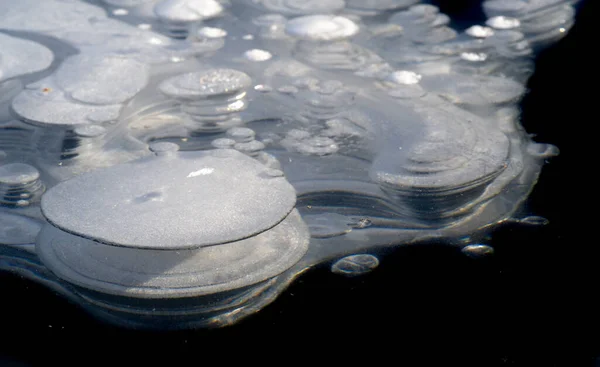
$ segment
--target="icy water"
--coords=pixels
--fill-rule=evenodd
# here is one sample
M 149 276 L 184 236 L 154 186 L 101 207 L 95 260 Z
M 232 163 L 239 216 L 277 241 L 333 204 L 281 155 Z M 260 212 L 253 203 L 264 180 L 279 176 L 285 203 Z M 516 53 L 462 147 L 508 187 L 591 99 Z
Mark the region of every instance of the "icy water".
M 553 58 L 577 53 L 567 37 L 574 15 L 562 1 L 530 12 L 538 17 L 512 12 L 510 18 L 497 18 L 501 1 L 489 1 L 481 14 L 475 4 L 440 4 L 441 10 L 408 2 L 341 2 L 278 1 L 217 3 L 205 1 L 200 8 L 178 12 L 174 1 L 115 2 L 94 7 L 86 3 L 62 1 L 28 19 L 23 6 L 3 2 L 3 94 L 2 167 L 2 268 L 25 279 L 3 274 L 3 311 L 9 330 L 55 337 L 62 343 L 75 343 L 78 335 L 94 335 L 186 349 L 208 342 L 217 344 L 254 335 L 300 337 L 309 330 L 336 335 L 349 343 L 393 331 L 399 339 L 426 346 L 450 339 L 456 329 L 466 329 L 472 343 L 491 348 L 520 343 L 528 332 L 543 340 L 565 340 L 561 329 L 576 330 L 558 305 L 568 298 L 572 307 L 581 300 L 572 296 L 558 242 L 571 218 L 565 213 L 564 176 L 572 172 L 563 156 L 574 158 L 568 139 L 553 127 L 561 121 L 575 120 L 568 103 L 576 85 Z M 229 326 L 222 330 L 162 334 L 127 331 L 121 327 L 168 329 Z M 509 351 L 501 348 L 493 362 L 510 363 Z M 492 336 L 501 334 L 507 344 L 498 344 Z M 542 310 L 555 314 L 549 320 Z

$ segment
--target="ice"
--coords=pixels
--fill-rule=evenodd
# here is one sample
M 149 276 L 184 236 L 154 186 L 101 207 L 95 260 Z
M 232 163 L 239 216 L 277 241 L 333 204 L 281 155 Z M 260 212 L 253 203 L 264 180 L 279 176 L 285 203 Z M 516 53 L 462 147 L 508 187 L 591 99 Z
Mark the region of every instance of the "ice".
M 494 254 L 489 245 L 461 240 L 509 222 L 525 225 L 544 224 L 539 217 L 514 218 L 537 181 L 543 162 L 559 153 L 554 145 L 535 142 L 521 126 L 519 104 L 534 68 L 533 57 L 544 47 L 562 38 L 574 23 L 575 0 L 487 0 L 482 7 L 488 19 L 459 28 L 435 5 L 415 0 L 237 0 L 223 1 L 209 0 L 0 0 L 0 252 L 9 270 L 58 289 L 94 314 L 121 325 L 155 328 L 186 328 L 229 325 L 271 303 L 300 273 L 320 264 L 329 264 L 336 275 L 359 276 L 377 269 L 383 253 L 405 245 L 435 241 L 458 247 L 474 259 Z M 147 300 L 162 302 L 160 311 L 151 308 Z

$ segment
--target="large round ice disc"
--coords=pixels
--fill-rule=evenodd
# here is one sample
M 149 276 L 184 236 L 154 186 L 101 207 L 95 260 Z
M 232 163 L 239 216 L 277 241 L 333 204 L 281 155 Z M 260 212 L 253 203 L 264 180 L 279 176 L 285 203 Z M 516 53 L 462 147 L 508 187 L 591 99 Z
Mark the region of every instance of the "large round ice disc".
M 310 235 L 297 210 L 293 210 L 284 220 L 271 229 L 250 238 L 226 244 L 186 250 L 166 251 L 127 248 L 104 245 L 65 232 L 51 225 L 46 225 L 38 238 L 37 251 L 43 262 L 59 277 L 86 288 L 111 294 L 143 298 L 190 297 L 227 291 L 253 285 L 277 276 L 298 262 L 307 251 Z
M 68 232 L 104 243 L 119 246 L 152 249 L 186 249 L 230 242 L 249 237 L 275 226 L 294 208 L 296 198 L 295 191 L 279 171 L 271 170 L 252 158 L 233 150 L 215 150 L 211 151 L 180 152 L 158 157 L 150 157 L 82 175 L 59 184 L 48 191 L 42 198 L 42 210 L 47 219 L 56 226 Z

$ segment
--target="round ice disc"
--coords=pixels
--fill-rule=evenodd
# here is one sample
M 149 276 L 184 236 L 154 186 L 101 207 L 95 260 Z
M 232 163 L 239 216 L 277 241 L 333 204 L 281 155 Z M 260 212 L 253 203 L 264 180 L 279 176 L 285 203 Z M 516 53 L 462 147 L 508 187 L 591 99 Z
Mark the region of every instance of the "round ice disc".
M 250 87 L 252 80 L 247 74 L 233 69 L 211 69 L 203 71 L 184 74 L 170 78 L 160 84 L 159 89 L 165 94 L 171 97 L 178 98 L 206 98 L 230 94 L 242 91 Z
M 127 248 L 104 245 L 65 232 L 51 225 L 46 225 L 39 236 L 36 250 L 45 265 L 60 277 L 72 283 L 94 290 L 111 294 L 144 298 L 189 297 L 216 293 L 241 288 L 262 282 L 282 273 L 298 262 L 307 251 L 310 235 L 297 210 L 293 210 L 287 218 L 273 228 L 250 238 L 221 245 L 188 250 L 166 251 Z
M 41 205 L 43 213 L 50 222 L 65 231 L 104 243 L 119 246 L 152 249 L 187 249 L 235 241 L 255 235 L 276 225 L 293 209 L 296 199 L 295 190 L 283 176 L 271 174 L 267 167 L 239 152 L 228 149 L 206 151 L 180 152 L 170 155 L 150 157 L 82 175 L 59 184 L 51 189 L 43 196 Z
M 1 166 L 0 167 L 0 185 L 13 186 L 17 186 L 24 185 L 39 179 L 39 171 L 34 167 L 30 165 L 22 163 L 11 163 Z
M 356 23 L 349 19 L 341 16 L 327 15 L 311 15 L 294 18 L 288 22 L 285 29 L 286 33 L 296 38 L 311 41 L 332 41 L 350 38 L 359 32 L 359 27 Z

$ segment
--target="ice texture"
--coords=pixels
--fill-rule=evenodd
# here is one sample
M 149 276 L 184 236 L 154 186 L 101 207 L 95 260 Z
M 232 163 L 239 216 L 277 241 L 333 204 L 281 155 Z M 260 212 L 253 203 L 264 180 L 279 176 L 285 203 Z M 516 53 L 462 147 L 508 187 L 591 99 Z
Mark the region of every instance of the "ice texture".
M 519 103 L 534 68 L 533 57 L 539 50 L 564 36 L 573 24 L 576 0 L 490 0 L 482 2 L 487 21 L 458 28 L 434 5 L 416 0 L 19 0 L 0 0 L 0 261 L 0 267 L 51 286 L 98 316 L 120 325 L 153 328 L 185 328 L 229 325 L 267 305 L 306 269 L 327 262 L 336 275 L 357 276 L 377 270 L 383 250 L 433 239 L 460 247 L 467 257 L 492 256 L 493 247 L 463 240 L 511 220 L 525 225 L 544 224 L 543 218 L 513 219 L 535 184 L 543 163 L 559 151 L 553 145 L 534 142 L 519 124 Z

